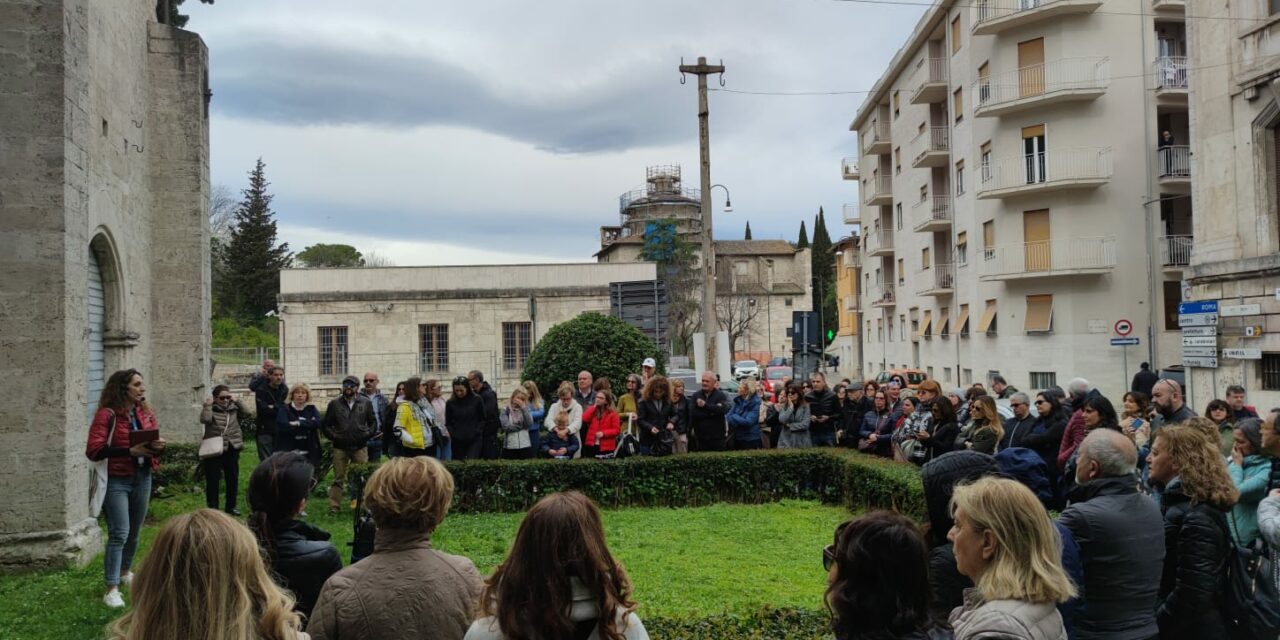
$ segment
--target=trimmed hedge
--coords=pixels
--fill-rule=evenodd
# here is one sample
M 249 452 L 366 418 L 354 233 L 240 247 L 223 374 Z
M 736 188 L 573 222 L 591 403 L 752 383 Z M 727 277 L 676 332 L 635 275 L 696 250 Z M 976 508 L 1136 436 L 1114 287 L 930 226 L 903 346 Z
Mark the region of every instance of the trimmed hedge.
M 720 640 L 774 640 L 784 638 L 791 640 L 814 640 L 831 638 L 830 619 L 825 611 L 766 608 L 748 615 L 721 614 L 700 618 L 641 618 L 650 637 L 666 640 L 701 640 L 709 638 Z

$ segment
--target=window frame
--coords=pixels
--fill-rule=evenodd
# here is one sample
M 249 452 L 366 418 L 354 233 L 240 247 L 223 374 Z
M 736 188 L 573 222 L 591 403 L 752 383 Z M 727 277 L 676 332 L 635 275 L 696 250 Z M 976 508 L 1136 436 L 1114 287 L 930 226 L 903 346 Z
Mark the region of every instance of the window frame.
M 449 343 L 449 325 L 445 323 L 423 323 L 418 325 L 419 345 L 419 369 L 420 373 L 441 374 L 447 374 L 450 370 Z
M 502 367 L 504 371 L 518 372 L 523 370 L 524 365 L 533 347 L 532 322 L 527 321 L 502 322 L 500 335 L 502 342 Z
M 1053 326 L 1054 296 L 1050 294 L 1030 294 L 1025 296 L 1025 304 L 1024 329 L 1025 333 L 1032 335 L 1053 333 Z M 1043 321 L 1039 320 L 1043 314 Z M 1034 325 L 1033 320 L 1037 321 Z
M 349 327 L 336 325 L 317 327 L 317 339 L 318 375 L 326 377 L 342 377 L 347 375 L 350 367 L 349 352 Z

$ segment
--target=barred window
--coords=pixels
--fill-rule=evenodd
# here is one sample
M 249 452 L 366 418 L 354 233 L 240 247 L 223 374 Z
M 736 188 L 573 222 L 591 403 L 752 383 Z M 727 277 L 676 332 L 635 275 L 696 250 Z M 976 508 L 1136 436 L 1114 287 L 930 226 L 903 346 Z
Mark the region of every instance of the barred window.
M 522 369 L 531 349 L 531 322 L 512 322 L 502 324 L 503 346 L 503 358 L 504 370 L 517 371 Z
M 447 373 L 449 369 L 449 337 L 447 324 L 425 324 L 419 325 L 420 347 L 420 371 L 424 373 Z
M 1280 353 L 1263 353 L 1261 361 L 1261 375 L 1262 389 L 1272 391 L 1280 390 Z
M 1029 372 L 1030 388 L 1037 390 L 1044 390 L 1056 386 L 1056 372 Z
M 318 327 L 319 343 L 319 375 L 324 376 L 338 376 L 345 375 L 348 370 L 348 330 L 346 326 L 340 327 Z

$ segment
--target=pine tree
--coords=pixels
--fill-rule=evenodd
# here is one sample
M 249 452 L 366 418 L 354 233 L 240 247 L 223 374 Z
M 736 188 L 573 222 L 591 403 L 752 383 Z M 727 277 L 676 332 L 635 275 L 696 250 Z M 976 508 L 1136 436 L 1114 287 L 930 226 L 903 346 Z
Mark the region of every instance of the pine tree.
M 825 215 L 821 207 L 815 219 L 813 239 L 811 250 L 811 266 L 813 282 L 813 310 L 822 309 L 822 333 L 824 341 L 829 332 L 838 330 L 839 322 L 835 292 L 836 285 L 835 260 L 832 243 L 825 221 Z
M 752 240 L 752 234 L 750 224 L 747 220 L 746 225 L 744 237 L 744 240 Z
M 802 220 L 799 233 L 799 237 L 796 246 L 799 250 L 810 246 L 808 235 L 804 221 Z
M 259 157 L 254 170 L 250 172 L 250 185 L 242 191 L 243 198 L 236 210 L 234 226 L 226 255 L 226 278 L 229 292 L 228 311 L 246 324 L 255 325 L 261 322 L 266 312 L 275 309 L 280 280 L 279 271 L 291 263 L 292 257 L 287 243 L 277 244 L 277 226 L 270 206 L 273 196 L 268 193 L 264 162 Z

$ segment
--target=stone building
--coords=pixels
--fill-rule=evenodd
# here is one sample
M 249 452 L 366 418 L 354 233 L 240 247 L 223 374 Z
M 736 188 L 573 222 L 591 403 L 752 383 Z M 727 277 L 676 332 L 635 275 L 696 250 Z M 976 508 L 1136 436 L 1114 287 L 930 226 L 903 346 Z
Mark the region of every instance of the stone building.
M 84 455 L 88 425 L 105 377 L 115 370 L 135 367 L 143 374 L 164 435 L 176 441 L 199 438 L 196 418 L 208 376 L 209 326 L 207 50 L 198 35 L 155 22 L 155 0 L 119 0 L 112 2 L 0 0 L 0 243 L 0 369 L 20 407 L 0 422 L 0 446 L 8 453 L 0 471 L 0 568 L 8 570 L 85 562 L 101 547 L 98 523 L 88 515 L 89 462 Z
M 344 376 L 378 372 L 387 393 L 392 391 L 396 382 L 417 374 L 447 380 L 478 368 L 501 394 L 508 392 L 519 382 L 524 361 L 538 340 L 553 326 L 589 311 L 610 313 L 609 283 L 655 280 L 655 266 L 651 262 L 609 264 L 583 263 L 570 264 L 441 266 L 282 270 L 279 306 L 282 359 L 289 381 L 306 382 L 322 387 L 336 387 Z
M 1222 397 L 1228 384 L 1241 384 L 1249 391 L 1249 403 L 1261 410 L 1280 405 L 1280 185 L 1280 20 L 1280 4 L 1272 0 L 1200 0 L 1186 5 L 1200 17 L 1187 22 L 1190 82 L 1198 89 L 1190 95 L 1192 180 L 1195 246 L 1186 276 L 1188 299 L 1218 301 L 1222 311 L 1229 304 L 1245 314 L 1219 317 L 1216 367 L 1198 366 L 1187 369 L 1190 397 L 1197 410 L 1214 397 Z M 1195 363 L 1211 364 L 1210 358 L 1196 358 Z
M 798 249 L 784 240 L 715 240 L 718 311 L 721 329 L 734 333 L 735 360 L 741 357 L 753 357 L 764 361 L 774 356 L 791 356 L 792 341 L 788 335 L 793 311 L 812 311 L 810 249 Z M 674 222 L 678 235 L 694 245 L 696 263 L 693 268 L 700 270 L 701 196 L 700 190 L 682 187 L 680 167 L 676 164 L 648 167 L 645 186 L 619 196 L 619 225 L 600 227 L 601 249 L 594 255 L 600 263 L 623 263 L 640 261 L 646 233 L 655 222 L 666 220 Z M 694 300 L 701 300 L 699 286 L 693 293 Z

